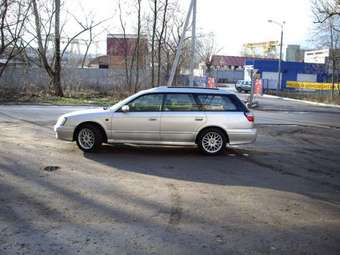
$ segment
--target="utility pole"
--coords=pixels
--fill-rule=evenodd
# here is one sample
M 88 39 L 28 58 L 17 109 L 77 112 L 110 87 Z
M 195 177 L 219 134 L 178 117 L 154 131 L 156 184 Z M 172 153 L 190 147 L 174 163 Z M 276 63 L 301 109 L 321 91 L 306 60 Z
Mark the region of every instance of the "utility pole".
M 278 77 L 276 90 L 276 94 L 278 97 L 280 89 L 281 88 L 282 78 L 281 72 L 282 58 L 283 39 L 283 30 L 285 23 L 285 21 L 282 22 L 282 23 L 272 20 L 268 20 L 269 23 L 272 23 L 277 25 L 280 26 L 281 30 L 280 45 L 280 54 L 278 62 Z
M 189 86 L 192 87 L 194 86 L 194 71 L 195 59 L 196 41 L 196 22 L 197 4 L 197 0 L 193 0 L 193 7 L 192 11 L 193 15 L 192 22 L 192 38 L 191 53 L 190 72 L 190 79 Z
M 172 67 L 167 86 L 172 86 L 178 64 L 182 49 L 185 37 L 186 32 L 189 24 L 189 21 L 191 17 L 191 15 L 194 9 L 194 5 L 196 6 L 196 0 L 191 0 L 186 19 L 182 33 L 180 39 L 179 43 L 177 47 L 175 59 L 173 64 Z M 195 45 L 193 42 L 193 49 L 191 53 L 195 53 Z M 193 36 L 196 33 L 195 28 L 193 28 Z M 195 8 L 195 14 L 193 14 L 193 16 L 195 15 L 195 20 L 196 18 L 196 7 Z M 193 20 L 193 25 L 197 26 L 196 25 L 196 21 L 194 22 Z M 196 39 L 196 38 L 192 38 L 194 42 Z M 192 63 L 192 67 L 194 64 L 195 63 Z M 193 61 L 193 58 L 190 60 Z

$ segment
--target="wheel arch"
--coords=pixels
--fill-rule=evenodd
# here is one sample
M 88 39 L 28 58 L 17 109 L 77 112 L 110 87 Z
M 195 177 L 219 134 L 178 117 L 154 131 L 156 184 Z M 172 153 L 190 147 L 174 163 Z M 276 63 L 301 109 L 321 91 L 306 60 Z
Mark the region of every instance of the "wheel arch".
M 227 145 L 230 141 L 229 136 L 226 130 L 223 128 L 219 126 L 213 125 L 209 126 L 207 126 L 199 130 L 197 134 L 195 139 L 195 143 L 198 144 L 198 139 L 201 133 L 208 129 L 211 129 L 212 128 L 221 130 L 224 134 L 227 140 Z
M 105 130 L 102 126 L 102 125 L 96 122 L 92 121 L 85 121 L 87 122 L 83 122 L 78 125 L 75 129 L 73 135 L 73 141 L 77 140 L 76 139 L 76 136 L 81 127 L 85 126 L 86 125 L 91 125 L 97 127 L 101 132 L 103 134 L 104 142 L 107 142 L 108 140 L 107 135 Z

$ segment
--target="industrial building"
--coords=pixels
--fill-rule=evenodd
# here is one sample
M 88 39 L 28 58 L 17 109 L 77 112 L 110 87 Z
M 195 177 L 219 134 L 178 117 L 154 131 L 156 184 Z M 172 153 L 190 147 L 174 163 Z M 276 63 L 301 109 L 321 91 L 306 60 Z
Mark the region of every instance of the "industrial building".
M 264 60 L 264 58 L 259 58 L 239 56 L 231 56 L 217 55 L 213 55 L 211 60 L 212 64 L 212 70 L 211 75 L 215 80 L 216 83 L 226 83 L 235 82 L 238 80 L 242 80 L 244 76 L 244 67 L 247 61 L 262 60 Z
M 304 56 L 305 50 L 300 48 L 302 47 L 299 45 L 295 45 L 289 44 L 288 46 L 287 44 L 286 51 L 285 60 L 291 62 L 304 62 Z
M 90 62 L 90 67 L 102 68 L 117 69 L 121 69 L 125 68 L 125 60 L 127 60 L 129 64 L 132 58 L 136 54 L 135 50 L 138 38 L 136 34 L 109 34 L 107 37 L 107 51 L 106 55 L 100 56 L 96 58 Z M 146 36 L 142 35 L 139 39 L 139 47 L 140 51 L 138 64 L 139 63 L 140 67 L 145 67 L 147 63 L 148 51 L 148 41 Z M 138 62 L 134 58 L 135 63 Z
M 326 65 L 322 64 L 305 63 L 297 62 L 282 61 L 281 70 L 282 77 L 280 87 L 282 89 L 286 89 L 287 81 L 312 82 L 325 82 L 327 79 L 327 74 Z M 251 65 L 257 70 L 260 77 L 263 81 L 263 88 L 269 90 L 276 89 L 278 76 L 278 60 L 247 60 L 245 65 Z

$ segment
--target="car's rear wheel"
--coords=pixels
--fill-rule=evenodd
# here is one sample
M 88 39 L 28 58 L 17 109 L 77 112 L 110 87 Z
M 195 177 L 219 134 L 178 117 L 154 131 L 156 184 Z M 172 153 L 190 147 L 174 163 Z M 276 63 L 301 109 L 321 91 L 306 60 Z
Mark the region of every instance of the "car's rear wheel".
M 227 138 L 223 131 L 219 129 L 215 128 L 209 128 L 200 133 L 198 139 L 198 145 L 201 151 L 207 155 L 216 155 L 222 153 L 225 149 L 227 141 Z
M 103 141 L 103 136 L 100 129 L 93 125 L 85 125 L 80 127 L 77 131 L 76 140 L 78 146 L 82 151 L 87 152 L 94 152 L 98 150 L 100 148 Z

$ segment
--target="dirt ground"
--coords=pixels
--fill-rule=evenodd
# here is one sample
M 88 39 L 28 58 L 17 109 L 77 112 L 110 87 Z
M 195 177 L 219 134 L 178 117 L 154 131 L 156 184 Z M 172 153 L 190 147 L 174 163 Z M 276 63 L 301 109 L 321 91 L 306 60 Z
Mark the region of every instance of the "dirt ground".
M 126 146 L 106 146 L 97 154 L 85 154 L 79 151 L 75 144 L 55 140 L 51 124 L 43 119 L 33 122 L 2 114 L 0 124 L 0 254 L 162 254 L 340 254 L 340 129 L 311 127 L 295 125 L 278 125 L 258 124 L 259 136 L 256 144 L 248 146 L 229 148 L 224 155 L 216 157 L 204 157 L 194 148 L 169 148 Z

